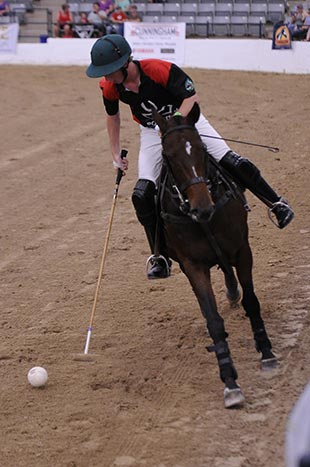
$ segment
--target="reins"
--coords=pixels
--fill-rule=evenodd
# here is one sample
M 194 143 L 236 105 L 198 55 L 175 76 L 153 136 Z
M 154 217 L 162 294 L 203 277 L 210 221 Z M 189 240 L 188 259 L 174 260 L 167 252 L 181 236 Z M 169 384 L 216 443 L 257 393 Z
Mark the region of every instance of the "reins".
M 176 190 L 178 193 L 179 197 L 183 195 L 181 194 L 186 191 L 189 187 L 195 184 L 202 183 L 207 183 L 207 177 L 199 176 L 195 176 L 180 186 L 178 187 L 175 183 Z M 173 132 L 178 131 L 185 130 L 191 130 L 197 133 L 198 134 L 196 128 L 190 125 L 186 124 L 182 124 L 175 127 L 172 127 L 166 130 L 166 131 L 161 137 L 162 143 L 162 147 L 166 137 Z M 171 174 L 173 174 L 173 171 L 169 162 L 168 158 L 166 157 L 164 149 L 162 153 L 169 168 Z
M 178 224 L 187 223 L 192 223 L 193 221 L 189 216 L 187 200 L 183 198 L 183 192 L 191 185 L 201 183 L 208 183 L 208 173 L 205 177 L 201 176 L 195 177 L 178 187 L 174 179 L 172 168 L 163 148 L 163 156 L 167 167 L 167 171 L 164 179 L 162 182 L 160 197 L 161 198 L 160 203 L 162 207 L 162 200 L 167 182 L 169 177 L 172 186 L 175 190 L 180 203 L 179 208 L 183 215 L 178 216 L 161 211 L 160 215 L 164 221 Z M 217 257 L 218 265 L 228 276 L 233 277 L 233 270 L 222 251 L 208 223 L 199 223 L 205 233 L 212 248 Z M 215 204 L 215 208 L 223 207 L 231 198 L 236 198 L 236 189 L 232 189 L 232 184 L 227 182 L 221 171 L 219 171 L 221 178 L 225 183 L 228 188 L 217 203 Z M 191 130 L 199 134 L 194 126 L 183 124 L 167 129 L 161 138 L 163 147 L 164 141 L 168 135 L 176 131 L 185 130 Z M 218 165 L 215 160 L 211 161 L 216 168 Z

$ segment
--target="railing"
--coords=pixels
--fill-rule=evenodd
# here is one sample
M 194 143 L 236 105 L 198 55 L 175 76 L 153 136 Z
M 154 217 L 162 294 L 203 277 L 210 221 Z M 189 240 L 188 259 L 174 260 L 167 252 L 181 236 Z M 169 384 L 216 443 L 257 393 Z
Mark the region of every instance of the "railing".
M 23 39 L 38 39 L 39 42 L 42 36 L 53 37 L 53 15 L 51 10 L 47 8 L 35 7 L 34 12 L 30 15 L 26 15 L 24 22 L 19 20 L 21 26 L 19 32 L 19 40 L 21 43 Z M 36 12 L 42 12 L 43 19 L 32 19 L 32 17 Z M 15 12 L 18 17 L 22 13 L 16 7 Z M 42 26 L 42 28 L 38 28 L 38 26 Z M 22 26 L 26 25 L 27 28 Z M 30 27 L 34 25 L 34 28 Z

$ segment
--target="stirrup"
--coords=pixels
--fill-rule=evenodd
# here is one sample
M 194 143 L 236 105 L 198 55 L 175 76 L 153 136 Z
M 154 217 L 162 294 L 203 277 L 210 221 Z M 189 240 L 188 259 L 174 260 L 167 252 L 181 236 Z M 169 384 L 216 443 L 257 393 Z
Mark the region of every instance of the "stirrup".
M 149 277 L 149 272 L 155 261 L 162 260 L 165 273 L 165 277 L 169 277 L 170 275 L 170 266 L 168 261 L 164 256 L 159 254 L 159 255 L 152 254 L 147 260 L 146 263 L 146 275 L 148 279 Z

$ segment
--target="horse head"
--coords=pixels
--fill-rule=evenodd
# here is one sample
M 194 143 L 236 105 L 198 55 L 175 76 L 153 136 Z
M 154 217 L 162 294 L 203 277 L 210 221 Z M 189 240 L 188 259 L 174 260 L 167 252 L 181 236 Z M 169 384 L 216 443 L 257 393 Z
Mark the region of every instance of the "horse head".
M 195 126 L 200 116 L 200 110 L 199 106 L 196 102 L 187 116 L 176 115 L 167 120 L 158 113 L 154 111 L 154 120 L 160 129 L 161 133 L 164 160 L 166 161 L 168 171 L 178 192 L 187 199 L 189 206 L 189 215 L 197 222 L 209 221 L 214 213 L 214 207 L 212 199 L 207 186 L 208 160 L 206 150 Z

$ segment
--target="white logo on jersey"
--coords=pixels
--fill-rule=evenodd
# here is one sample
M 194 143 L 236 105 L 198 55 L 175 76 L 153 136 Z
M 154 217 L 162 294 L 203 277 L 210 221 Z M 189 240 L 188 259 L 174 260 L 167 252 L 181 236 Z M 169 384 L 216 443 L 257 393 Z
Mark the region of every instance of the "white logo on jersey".
M 149 100 L 148 99 L 149 108 L 145 103 L 141 103 L 141 107 L 144 111 L 143 113 L 142 111 L 142 116 L 147 119 L 152 119 L 152 114 L 153 110 L 155 110 L 165 118 L 168 119 L 173 113 L 173 105 L 171 104 L 165 105 L 161 107 L 163 108 L 158 109 L 156 105 L 156 104 Z M 147 125 L 154 128 L 156 124 L 153 120 L 147 122 Z

